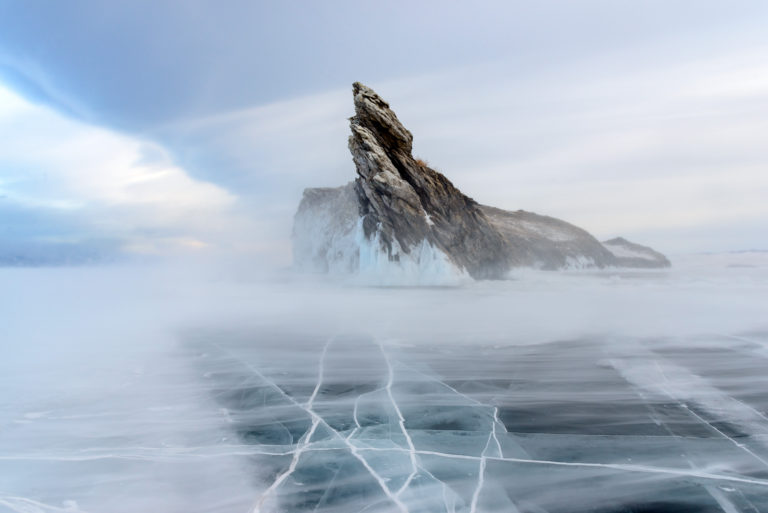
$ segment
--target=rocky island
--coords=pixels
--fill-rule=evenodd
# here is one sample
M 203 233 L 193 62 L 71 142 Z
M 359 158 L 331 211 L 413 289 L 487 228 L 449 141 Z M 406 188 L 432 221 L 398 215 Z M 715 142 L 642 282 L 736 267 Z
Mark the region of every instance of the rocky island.
M 618 238 L 601 243 L 586 231 L 561 220 L 524 211 L 508 211 L 480 204 L 462 193 L 443 175 L 412 155 L 412 134 L 400 122 L 387 103 L 371 89 L 356 82 L 353 86 L 355 114 L 350 120 L 351 135 L 348 144 L 358 175 L 354 181 L 337 188 L 306 188 L 294 219 L 293 238 L 294 264 L 299 269 L 320 272 L 370 274 L 380 276 L 398 275 L 419 283 L 439 282 L 444 276 L 467 276 L 477 279 L 501 279 L 515 266 L 546 269 L 624 267 L 654 268 L 670 266 L 666 257 L 650 248 Z

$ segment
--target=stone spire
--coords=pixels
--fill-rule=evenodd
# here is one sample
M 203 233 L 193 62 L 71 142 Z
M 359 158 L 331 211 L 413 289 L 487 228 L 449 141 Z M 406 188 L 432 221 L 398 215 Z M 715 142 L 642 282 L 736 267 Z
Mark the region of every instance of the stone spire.
M 447 255 L 452 262 L 475 278 L 488 278 L 501 277 L 510 267 L 506 242 L 481 210 L 475 201 L 461 193 L 446 177 L 414 158 L 412 154 L 413 136 L 402 124 L 386 102 L 371 89 L 357 82 L 353 86 L 355 116 L 350 119 L 351 135 L 348 142 L 358 175 L 355 187 L 359 202 L 365 236 L 371 239 L 378 236 L 380 243 L 391 259 L 397 260 L 402 252 L 407 254 L 415 247 L 426 241 Z

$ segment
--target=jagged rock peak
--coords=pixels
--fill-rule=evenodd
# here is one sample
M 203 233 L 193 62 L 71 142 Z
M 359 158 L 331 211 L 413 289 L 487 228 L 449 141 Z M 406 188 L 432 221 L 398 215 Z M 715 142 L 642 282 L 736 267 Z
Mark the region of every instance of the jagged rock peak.
M 527 266 L 549 269 L 618 266 L 643 267 L 662 267 L 670 265 L 665 257 L 649 248 L 618 239 L 602 244 L 586 231 L 560 220 L 523 211 L 512 212 L 482 205 L 463 194 L 443 175 L 412 155 L 413 136 L 402 124 L 387 102 L 367 86 L 357 82 L 353 84 L 355 114 L 350 120 L 349 148 L 355 165 L 357 177 L 354 182 L 338 189 L 311 189 L 305 192 L 294 222 L 294 254 L 297 267 L 331 272 L 335 271 L 369 273 L 386 277 L 390 271 L 413 277 L 414 283 L 441 282 L 438 276 L 470 276 L 476 279 L 503 278 L 512 267 Z
M 355 111 L 355 116 L 351 121 L 374 132 L 379 140 L 385 141 L 387 145 L 408 153 L 412 151 L 413 136 L 401 123 L 394 112 L 390 108 L 389 104 L 380 97 L 374 90 L 356 81 L 353 85 L 353 92 Z
M 465 271 L 475 278 L 501 277 L 510 267 L 506 243 L 474 201 L 463 194 L 443 175 L 412 156 L 412 135 L 402 124 L 386 102 L 371 89 L 359 83 L 354 83 L 353 90 L 356 115 L 350 119 L 349 147 L 358 175 L 355 186 L 359 201 L 364 233 L 369 240 L 375 240 L 394 262 L 424 243 L 444 254 L 458 269 Z

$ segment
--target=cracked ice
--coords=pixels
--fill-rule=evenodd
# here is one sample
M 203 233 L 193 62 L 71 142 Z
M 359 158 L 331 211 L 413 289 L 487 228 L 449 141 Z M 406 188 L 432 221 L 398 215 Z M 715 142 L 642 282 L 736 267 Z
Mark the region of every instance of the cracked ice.
M 20 342 L 0 368 L 0 511 L 31 513 L 133 512 L 137 511 L 269 513 L 335 512 L 484 513 L 768 512 L 768 328 L 764 318 L 768 262 L 762 267 L 721 267 L 705 270 L 623 275 L 522 273 L 515 281 L 476 284 L 450 289 L 390 289 L 266 283 L 206 286 L 203 301 L 195 284 L 174 283 L 171 289 L 130 276 L 104 276 L 103 291 L 92 290 L 81 303 L 69 301 L 82 282 L 79 276 L 41 279 L 33 304 L 53 313 L 31 330 L 20 303 L 7 301 L 6 333 Z M 118 286 L 128 297 L 118 305 L 109 303 Z M 4 276 L 6 289 L 13 289 L 13 275 Z M 158 310 L 168 318 L 156 323 Z
M 768 468 L 759 454 L 766 455 L 765 423 L 724 412 L 711 387 L 702 391 L 702 379 L 683 373 L 664 352 L 692 345 L 692 340 L 678 341 L 681 346 L 643 341 L 630 354 L 610 347 L 611 340 L 580 340 L 498 350 L 493 360 L 461 348 L 415 347 L 359 335 L 335 335 L 328 339 L 295 334 L 288 350 L 281 351 L 282 340 L 270 346 L 264 361 L 246 340 L 255 334 L 245 332 L 230 350 L 198 334 L 195 347 L 206 355 L 199 364 L 213 372 L 214 389 L 231 390 L 229 383 L 239 381 L 248 394 L 223 398 L 237 431 L 254 446 L 256 465 L 274 468 L 252 511 L 395 511 L 454 512 L 513 511 L 632 511 L 632 507 L 682 508 L 689 504 L 718 511 L 761 511 L 768 497 Z M 682 400 L 697 404 L 697 409 L 735 421 L 748 432 L 738 441 L 714 420 L 705 420 Z M 645 367 L 651 354 L 655 364 L 677 369 L 678 380 L 665 388 Z M 581 481 L 608 483 L 604 488 L 580 487 Z M 456 358 L 468 365 L 465 369 L 456 367 Z M 550 492 L 553 485 L 569 497 Z M 568 400 L 580 388 L 580 397 Z M 259 370 L 260 361 L 269 372 Z

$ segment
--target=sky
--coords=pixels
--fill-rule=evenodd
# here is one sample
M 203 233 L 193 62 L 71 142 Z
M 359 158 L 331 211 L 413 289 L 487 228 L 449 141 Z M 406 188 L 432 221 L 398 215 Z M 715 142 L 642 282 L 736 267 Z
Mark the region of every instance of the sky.
M 480 203 L 556 216 L 586 229 L 601 239 L 623 236 L 670 254 L 768 248 L 768 4 L 761 1 L 684 1 L 391 2 L 329 1 L 325 2 L 81 1 L 47 3 L 0 1 L 0 262 L 12 259 L 54 263 L 191 254 L 233 254 L 280 266 L 289 264 L 291 220 L 305 187 L 342 185 L 356 176 L 346 145 L 352 81 L 362 81 L 383 95 L 414 135 L 414 151 Z

